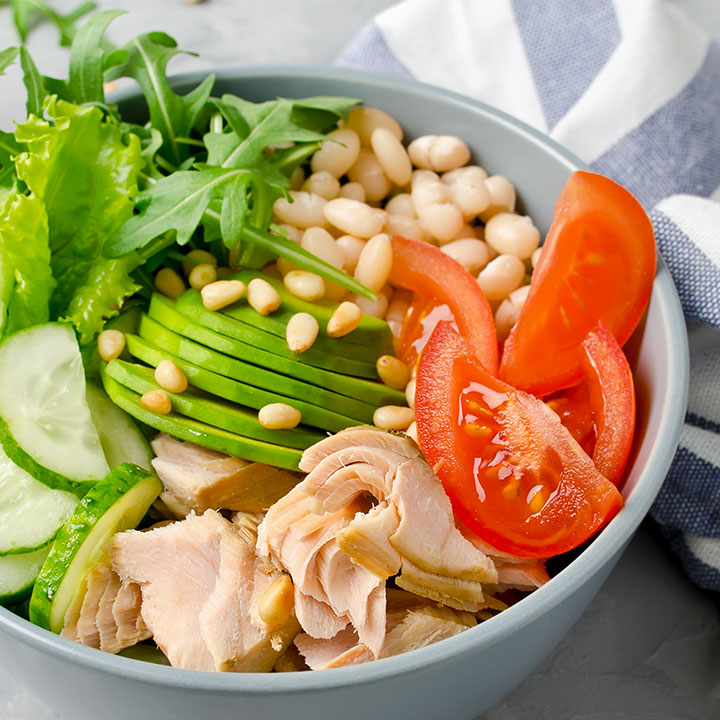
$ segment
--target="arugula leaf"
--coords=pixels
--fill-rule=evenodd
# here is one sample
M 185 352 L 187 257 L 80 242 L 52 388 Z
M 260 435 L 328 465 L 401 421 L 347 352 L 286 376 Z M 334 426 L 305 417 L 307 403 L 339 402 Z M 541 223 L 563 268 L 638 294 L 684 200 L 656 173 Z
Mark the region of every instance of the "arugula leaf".
M 137 36 L 122 48 L 128 52 L 128 60 L 110 73 L 110 77 L 128 76 L 134 78 L 140 86 L 146 99 L 150 115 L 150 124 L 161 132 L 163 139 L 161 154 L 168 160 L 178 165 L 187 155 L 187 150 L 177 139 L 189 136 L 199 114 L 209 99 L 215 79 L 215 75 L 209 75 L 196 89 L 184 96 L 177 95 L 170 86 L 166 72 L 167 65 L 171 58 L 184 51 L 179 50 L 174 39 L 164 33 L 153 32 Z
M 13 18 L 14 24 L 22 43 L 26 42 L 28 34 L 39 15 L 54 23 L 60 34 L 60 44 L 64 46 L 70 45 L 76 31 L 76 25 L 79 19 L 96 8 L 96 2 L 84 2 L 73 10 L 64 15 L 54 11 L 45 0 L 10 0 L 13 10 Z
M 13 135 L 0 130 L 0 188 L 9 188 L 13 186 L 16 178 L 15 167 L 12 158 L 17 155 L 23 150 L 23 146 L 17 143 Z
M 47 321 L 49 317 L 49 301 L 55 285 L 50 266 L 50 253 L 48 241 L 48 221 L 43 202 L 37 197 L 11 193 L 0 211 L 0 336 L 28 326 Z
M 102 242 L 132 215 L 138 176 L 143 163 L 139 139 L 133 134 L 124 134 L 119 126 L 104 119 L 100 108 L 73 105 L 52 97 L 46 101 L 44 109 L 55 125 L 33 115 L 16 129 L 15 140 L 27 143 L 27 151 L 15 158 L 18 176 L 36 196 L 44 200 L 48 215 L 51 264 L 58 285 L 51 300 L 51 317 L 62 317 L 68 310 L 76 314 L 80 305 L 84 308 L 83 325 L 78 327 L 85 340 L 103 317 L 111 316 L 117 303 L 117 286 L 131 293 L 131 284 L 118 277 L 116 283 L 99 283 L 108 267 L 107 258 L 102 255 Z M 86 291 L 98 282 L 99 297 Z M 126 267 L 116 266 L 117 272 L 125 272 Z
M 106 68 L 106 59 L 108 55 L 115 55 L 115 62 L 125 57 L 125 53 L 119 57 L 112 51 L 108 52 L 103 44 L 104 33 L 111 22 L 120 15 L 125 14 L 125 10 L 105 10 L 95 14 L 81 26 L 73 40 L 70 54 L 69 69 L 69 86 L 73 92 L 75 101 L 79 103 L 104 103 L 103 78 L 103 73 Z
M 43 104 L 47 95 L 44 81 L 25 46 L 21 46 L 20 53 L 21 65 L 23 72 L 23 82 L 26 88 L 27 94 L 27 100 L 26 104 L 28 115 L 35 115 L 41 118 L 43 110 Z
M 14 62 L 18 54 L 18 47 L 10 47 L 0 52 L 0 76 L 4 75 L 4 71 Z

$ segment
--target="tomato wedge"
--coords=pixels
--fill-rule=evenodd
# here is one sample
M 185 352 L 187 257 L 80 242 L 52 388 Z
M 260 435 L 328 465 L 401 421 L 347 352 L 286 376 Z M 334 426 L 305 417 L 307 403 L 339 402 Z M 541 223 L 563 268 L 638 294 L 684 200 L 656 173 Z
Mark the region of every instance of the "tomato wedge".
M 596 441 L 595 413 L 590 405 L 588 382 L 584 381 L 580 384 L 560 392 L 547 399 L 546 403 L 559 417 L 561 421 L 588 456 L 592 456 Z
M 585 172 L 575 172 L 567 182 L 556 204 L 553 221 L 532 279 L 529 294 L 516 324 L 505 343 L 499 374 L 502 379 L 516 387 L 538 395 L 546 395 L 579 382 L 583 376 L 581 343 L 600 320 L 621 345 L 625 343 L 640 319 L 648 303 L 655 274 L 656 252 L 652 226 L 642 207 L 632 195 L 608 178 Z
M 436 305 L 447 305 L 459 331 L 467 341 L 472 351 L 489 372 L 496 374 L 498 363 L 497 338 L 493 315 L 487 300 L 472 275 L 456 261 L 433 245 L 396 235 L 392 238 L 393 258 L 391 282 L 411 290 L 423 299 L 436 301 Z
M 473 355 L 469 345 L 448 323 L 440 322 L 421 355 L 417 378 L 416 415 L 420 446 L 442 481 L 458 518 L 482 539 L 499 550 L 524 557 L 546 557 L 567 551 L 579 545 L 612 518 L 622 505 L 622 498 L 615 486 L 603 476 L 561 423 L 558 417 L 544 402 L 493 377 Z
M 395 343 L 396 354 L 406 365 L 411 366 L 415 364 L 436 326 L 442 320 L 450 322 L 457 328 L 453 315 L 448 305 L 439 303 L 435 300 L 416 295 L 407 312 L 400 334 Z

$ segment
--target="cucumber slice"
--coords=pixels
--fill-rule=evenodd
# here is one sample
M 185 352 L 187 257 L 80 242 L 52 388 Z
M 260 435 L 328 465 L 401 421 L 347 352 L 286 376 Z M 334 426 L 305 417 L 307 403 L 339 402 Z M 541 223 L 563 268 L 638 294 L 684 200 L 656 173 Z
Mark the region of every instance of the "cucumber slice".
M 185 339 L 166 329 L 145 316 L 143 320 L 143 337 L 126 335 L 127 345 L 132 355 L 150 365 L 157 366 L 162 359 L 170 359 L 183 371 L 191 385 L 223 398 L 257 410 L 270 403 L 285 402 L 300 410 L 304 424 L 335 432 L 352 425 L 365 424 L 367 420 L 350 417 L 338 411 L 328 409 L 278 392 L 276 384 L 270 383 L 271 391 L 247 383 L 243 373 L 244 367 L 232 367 L 236 361 Z M 227 376 L 225 369 L 232 371 L 236 378 Z M 305 396 L 312 395 L 313 390 L 309 388 Z M 211 366 L 216 372 L 204 369 Z
M 83 366 L 75 334 L 69 326 L 53 323 L 47 323 L 19 331 L 0 343 L 0 415 L 8 427 L 0 440 L 8 456 L 37 480 L 57 489 L 81 492 L 108 472 L 106 460 L 85 399 L 85 380 Z
M 78 497 L 71 493 L 51 489 L 36 480 L 12 462 L 0 447 L 0 556 L 21 553 L 27 553 L 47 545 L 70 515 L 78 503 Z
M 0 605 L 9 606 L 23 602 L 31 593 L 36 579 L 50 550 L 50 544 L 37 550 L 27 553 L 8 555 L 0 557 Z
M 303 450 L 326 437 L 322 433 L 301 427 L 285 430 L 269 430 L 259 424 L 257 417 L 257 412 L 246 409 L 241 406 L 207 396 L 189 387 L 184 393 L 177 394 L 169 393 L 174 411 L 186 416 L 225 430 L 254 439 Z M 109 376 L 124 386 L 140 394 L 159 389 L 152 370 L 147 367 L 118 360 L 112 360 L 107 366 L 106 371 Z
M 102 558 L 103 546 L 117 532 L 136 527 L 164 487 L 156 476 L 130 464 L 122 464 L 94 486 L 81 501 L 73 514 L 59 532 L 40 571 L 30 600 L 29 615 L 31 622 L 58 633 L 62 630 L 66 612 L 80 588 L 87 571 Z
M 203 305 L 200 293 L 190 288 L 176 300 L 176 307 L 178 311 L 195 322 L 224 335 L 257 348 L 261 348 L 273 354 L 304 364 L 327 370 L 331 372 L 357 377 L 377 379 L 376 362 L 378 355 L 371 346 L 343 345 L 339 340 L 332 340 L 331 351 L 320 350 L 314 345 L 302 353 L 293 353 L 288 346 L 286 337 L 279 336 L 220 312 L 207 310 Z
M 172 413 L 161 415 L 148 410 L 142 406 L 139 395 L 118 383 L 110 377 L 104 368 L 102 374 L 106 392 L 115 403 L 138 420 L 160 431 L 179 439 L 189 441 L 199 445 L 254 462 L 262 463 L 296 471 L 302 454 L 300 450 L 262 442 L 245 437 Z
M 125 462 L 132 463 L 152 473 L 153 471 L 151 462 L 154 456 L 148 441 L 132 418 L 113 403 L 104 391 L 92 384 L 87 384 L 87 399 L 92 419 L 98 432 L 99 437 L 109 468 L 113 469 Z
M 194 341 L 189 345 L 185 342 L 176 343 L 180 355 L 191 361 L 192 357 L 182 353 L 187 352 L 197 353 L 197 349 L 209 348 L 217 357 L 211 365 L 201 363 L 225 375 L 280 394 L 299 399 L 305 399 L 317 405 L 334 408 L 341 413 L 371 423 L 374 410 L 379 405 L 392 403 L 380 401 L 371 404 L 376 396 L 380 398 L 389 397 L 392 392 L 404 399 L 404 395 L 380 383 L 333 373 L 281 357 L 222 335 L 195 323 L 175 310 L 174 303 L 156 294 L 151 303 L 148 317 L 185 339 Z M 148 325 L 143 319 L 140 326 L 140 335 L 153 342 L 153 337 L 145 335 Z M 356 398 L 368 398 L 367 402 Z

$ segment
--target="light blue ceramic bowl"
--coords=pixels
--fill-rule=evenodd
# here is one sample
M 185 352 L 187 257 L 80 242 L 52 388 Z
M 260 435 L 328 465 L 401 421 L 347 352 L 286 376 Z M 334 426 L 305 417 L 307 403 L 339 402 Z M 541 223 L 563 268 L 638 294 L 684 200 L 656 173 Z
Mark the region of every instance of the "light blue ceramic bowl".
M 623 492 L 627 505 L 590 545 L 542 588 L 501 614 L 471 630 L 427 648 L 366 665 L 324 672 L 288 674 L 210 674 L 178 670 L 105 654 L 62 639 L 0 609 L 0 665 L 50 705 L 75 720 L 144 718 L 182 720 L 225 718 L 319 720 L 363 720 L 369 716 L 397 720 L 468 720 L 496 702 L 533 670 L 573 625 L 608 575 L 655 498 L 673 457 L 685 411 L 688 371 L 686 330 L 677 295 L 665 265 L 660 262 L 646 319 L 627 347 L 636 378 L 638 417 L 636 439 Z M 490 171 L 508 176 L 516 184 L 523 207 L 544 233 L 550 224 L 554 202 L 570 173 L 584 164 L 541 134 L 496 110 L 458 95 L 413 82 L 341 69 L 275 67 L 220 71 L 216 93 L 230 91 L 253 100 L 314 95 L 349 95 L 386 110 L 400 121 L 409 137 L 430 133 L 459 135 L 469 143 L 478 162 Z M 140 112 L 141 104 L 127 93 L 123 100 L 124 108 Z M 198 78 L 189 76 L 177 79 L 179 89 L 188 90 Z

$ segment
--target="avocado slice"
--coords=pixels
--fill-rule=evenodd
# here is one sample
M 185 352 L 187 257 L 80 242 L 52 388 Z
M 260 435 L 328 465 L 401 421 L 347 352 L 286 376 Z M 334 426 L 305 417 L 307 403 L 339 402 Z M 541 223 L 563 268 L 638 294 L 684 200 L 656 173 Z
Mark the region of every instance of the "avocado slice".
M 340 303 L 323 300 L 309 302 L 292 295 L 285 287 L 283 282 L 260 272 L 244 268 L 231 277 L 241 280 L 247 284 L 254 278 L 264 279 L 274 287 L 282 299 L 282 304 L 278 310 L 266 316 L 261 315 L 245 302 L 239 302 L 222 310 L 223 313 L 277 335 L 285 337 L 285 329 L 290 318 L 298 312 L 305 312 L 315 316 L 320 326 L 320 332 L 313 347 L 330 353 L 334 352 L 333 347 L 338 344 L 354 346 L 355 353 L 349 356 L 374 362 L 382 354 L 394 354 L 392 333 L 387 323 L 383 320 L 364 314 L 358 328 L 340 338 L 330 338 L 326 332 L 328 321 Z M 345 348 L 340 354 L 347 355 L 349 350 Z M 370 348 L 372 357 L 364 355 Z
M 207 396 L 199 391 L 189 388 L 181 394 L 169 393 L 174 411 L 186 416 L 225 430 L 254 439 L 303 450 L 326 437 L 323 433 L 301 427 L 285 430 L 271 430 L 262 426 L 258 421 L 256 412 L 235 404 Z M 140 394 L 161 388 L 156 382 L 151 368 L 119 360 L 112 360 L 106 367 L 107 375 L 122 385 Z
M 335 408 L 343 414 L 370 422 L 376 406 L 387 404 L 405 404 L 405 394 L 381 383 L 342 375 L 308 365 L 298 363 L 293 359 L 281 357 L 256 346 L 251 346 L 202 326 L 180 313 L 174 302 L 156 293 L 152 299 L 148 313 L 149 317 L 166 328 L 176 333 L 239 361 L 252 364 L 252 373 L 237 377 L 229 371 L 217 369 L 220 373 L 281 394 L 308 400 L 314 404 Z M 263 368 L 264 375 L 257 375 L 259 368 Z M 223 367 L 227 367 L 229 358 L 225 358 Z M 258 377 L 259 385 L 250 377 Z M 309 388 L 305 382 L 318 387 Z M 191 357 L 182 356 L 191 361 Z
M 317 349 L 315 345 L 302 353 L 294 353 L 288 346 L 285 338 L 259 328 L 220 312 L 207 310 L 203 305 L 200 293 L 190 288 L 178 298 L 175 306 L 178 311 L 195 322 L 224 335 L 290 360 L 320 368 L 333 372 L 358 377 L 377 379 L 376 363 L 377 357 L 376 352 L 371 346 L 345 345 L 337 341 L 332 341 L 329 352 Z M 359 354 L 368 357 L 367 361 L 360 358 Z M 347 352 L 349 356 L 343 356 L 342 352 Z M 256 313 L 260 318 L 265 317 Z
M 178 439 L 189 441 L 199 445 L 254 462 L 264 463 L 290 470 L 297 470 L 302 451 L 259 441 L 233 433 L 184 417 L 173 412 L 166 415 L 157 414 L 143 407 L 140 401 L 140 395 L 116 382 L 108 375 L 106 368 L 102 368 L 101 373 L 105 389 L 114 403 L 141 422 L 159 431 L 164 432 Z
M 192 386 L 232 402 L 258 409 L 270 403 L 283 402 L 290 404 L 301 412 L 304 424 L 335 432 L 365 422 L 301 400 L 279 395 L 276 391 L 269 391 L 206 369 L 206 367 L 219 367 L 213 364 L 218 360 L 238 364 L 241 368 L 234 367 L 235 374 L 246 380 L 242 370 L 254 368 L 214 352 L 173 333 L 144 315 L 140 328 L 149 339 L 132 335 L 126 335 L 127 348 L 133 356 L 152 366 L 157 366 L 162 359 L 172 360 L 183 372 Z M 191 357 L 184 358 L 177 350 Z M 284 376 L 274 375 L 281 380 Z M 271 382 L 270 387 L 278 385 Z

